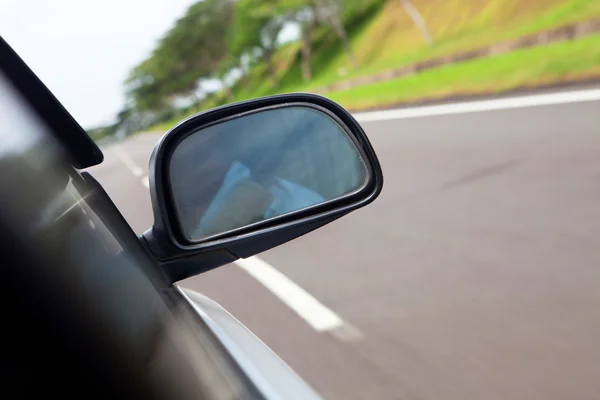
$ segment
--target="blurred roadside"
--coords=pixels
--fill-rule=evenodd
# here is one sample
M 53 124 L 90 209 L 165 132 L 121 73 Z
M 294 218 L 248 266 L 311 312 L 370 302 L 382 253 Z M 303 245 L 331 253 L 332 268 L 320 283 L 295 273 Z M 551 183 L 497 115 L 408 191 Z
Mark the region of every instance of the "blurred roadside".
M 121 137 L 140 130 L 166 131 L 180 120 L 199 111 L 236 101 L 284 92 L 313 92 L 325 95 L 354 111 L 502 93 L 579 82 L 596 82 L 600 77 L 600 2 L 593 0 L 246 0 L 233 1 L 205 0 L 192 5 L 164 36 L 149 57 L 132 70 L 125 86 L 129 101 L 114 125 L 94 131 L 96 138 L 116 134 Z

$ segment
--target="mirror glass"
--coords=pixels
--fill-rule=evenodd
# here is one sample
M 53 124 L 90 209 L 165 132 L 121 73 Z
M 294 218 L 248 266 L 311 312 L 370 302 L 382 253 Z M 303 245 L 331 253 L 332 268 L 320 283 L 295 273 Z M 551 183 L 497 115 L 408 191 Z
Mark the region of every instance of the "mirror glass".
M 206 238 L 343 197 L 358 191 L 367 184 L 368 172 L 365 162 L 353 141 L 342 127 L 325 112 L 302 106 L 289 106 L 275 109 L 265 110 L 217 123 L 192 133 L 177 145 L 170 160 L 169 169 L 171 188 L 179 221 L 186 238 L 193 241 Z

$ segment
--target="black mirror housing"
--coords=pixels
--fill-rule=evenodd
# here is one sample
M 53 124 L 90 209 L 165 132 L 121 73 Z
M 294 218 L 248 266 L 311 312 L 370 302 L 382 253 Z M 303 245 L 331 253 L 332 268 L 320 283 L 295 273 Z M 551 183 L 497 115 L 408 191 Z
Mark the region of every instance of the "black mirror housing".
M 149 180 L 154 219 L 154 225 L 141 236 L 145 245 L 163 267 L 165 273 L 173 283 L 242 258 L 247 258 L 305 234 L 372 202 L 380 194 L 383 184 L 383 174 L 375 153 L 364 131 L 351 114 L 338 104 L 324 97 L 312 94 L 298 93 L 271 96 L 228 105 L 209 110 L 187 118 L 166 133 L 155 147 L 151 156 Z M 218 124 L 268 111 L 287 109 L 292 107 L 315 110 L 333 120 L 349 138 L 360 154 L 360 158 L 368 170 L 365 181 L 358 189 L 342 196 L 332 197 L 320 203 L 249 224 L 244 225 L 201 240 L 194 240 L 184 233 L 173 189 L 173 173 L 170 169 L 174 152 L 182 142 L 193 134 L 202 135 L 201 131 Z M 189 182 L 200 186 L 203 182 Z

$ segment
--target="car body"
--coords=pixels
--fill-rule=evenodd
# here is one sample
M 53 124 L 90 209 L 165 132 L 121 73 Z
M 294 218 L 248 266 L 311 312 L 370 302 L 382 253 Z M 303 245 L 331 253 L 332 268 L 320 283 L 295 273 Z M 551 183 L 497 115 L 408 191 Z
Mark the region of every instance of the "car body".
M 319 215 L 306 215 L 212 242 L 183 246 L 181 240 L 169 233 L 168 211 L 163 209 L 160 155 L 187 125 L 206 122 L 215 112 L 183 122 L 162 140 L 153 157 L 152 195 L 157 223 L 141 237 L 134 233 L 100 184 L 84 169 L 102 161 L 103 154 L 77 123 L 8 45 L 0 37 L 0 93 L 2 114 L 0 152 L 0 235 L 3 241 L 3 304 L 7 305 L 4 315 L 3 342 L 11 344 L 2 357 L 4 390 L 18 390 L 22 397 L 33 395 L 43 387 L 45 395 L 146 398 L 208 398 L 316 399 L 320 396 L 262 342 L 218 304 L 198 293 L 177 286 L 176 281 L 232 261 L 237 257 L 246 257 L 313 230 L 374 199 L 381 189 L 381 181 L 356 203 L 343 205 L 333 204 Z M 238 107 L 263 107 L 263 103 L 252 102 Z M 215 113 L 232 113 L 231 107 Z M 314 101 L 300 96 L 295 100 Z

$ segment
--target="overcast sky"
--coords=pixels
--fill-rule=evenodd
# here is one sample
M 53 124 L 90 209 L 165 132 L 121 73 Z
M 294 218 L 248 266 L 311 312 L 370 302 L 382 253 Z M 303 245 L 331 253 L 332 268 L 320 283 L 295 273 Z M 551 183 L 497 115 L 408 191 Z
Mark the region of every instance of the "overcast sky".
M 0 34 L 19 54 L 81 124 L 87 128 L 110 122 L 124 104 L 123 83 L 129 70 L 148 55 L 156 42 L 195 0 L 107 0 L 97 1 L 75 0 L 0 0 Z

